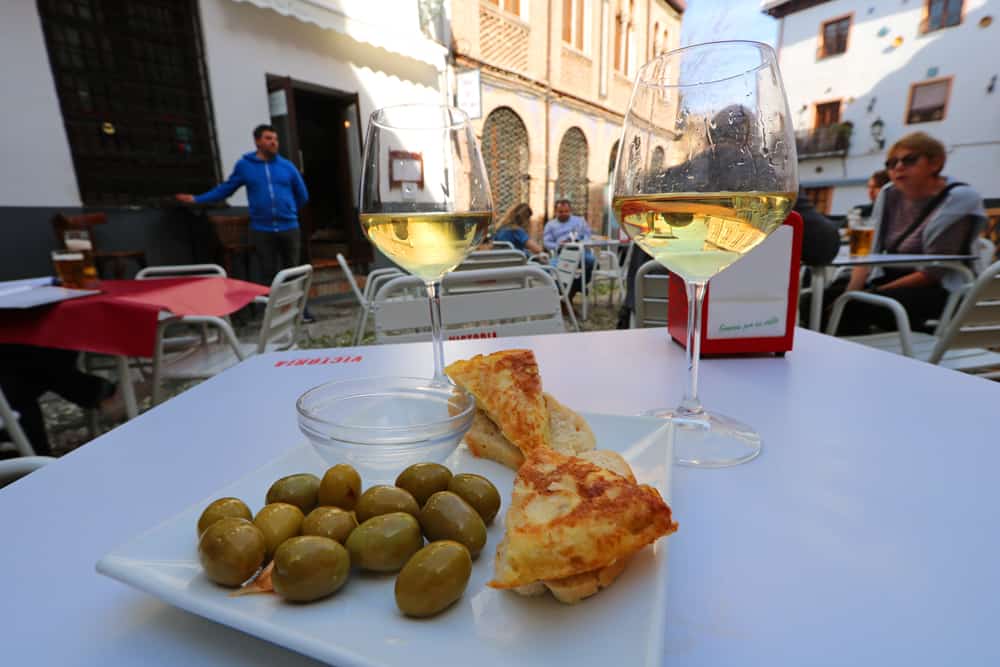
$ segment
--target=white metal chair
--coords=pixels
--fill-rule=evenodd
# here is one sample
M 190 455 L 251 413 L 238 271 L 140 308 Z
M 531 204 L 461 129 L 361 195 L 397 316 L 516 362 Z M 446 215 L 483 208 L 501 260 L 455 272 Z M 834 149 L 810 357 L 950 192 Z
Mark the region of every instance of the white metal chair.
M 224 318 L 208 316 L 188 316 L 171 320 L 158 329 L 153 364 L 152 391 L 153 405 L 157 404 L 161 397 L 160 387 L 163 379 L 203 379 L 211 377 L 255 354 L 296 348 L 312 277 L 312 267 L 308 264 L 279 271 L 271 285 L 259 334 L 255 343 L 241 343 L 229 323 Z M 199 346 L 180 354 L 167 357 L 163 342 L 170 323 L 203 324 L 218 329 L 221 339 L 218 343 Z
M 527 257 L 521 251 L 514 249 L 499 249 L 497 250 L 473 251 L 467 257 L 454 271 L 461 271 L 504 268 L 522 266 L 527 263 Z
M 559 297 L 553 278 L 538 266 L 515 267 L 450 273 L 443 280 L 441 303 L 443 336 L 447 340 L 500 337 L 565 332 Z M 430 339 L 430 315 L 426 298 L 408 298 L 419 279 L 409 276 L 402 276 L 391 280 L 378 291 L 374 300 L 376 343 L 421 341 Z
M 655 260 L 648 260 L 638 270 L 635 277 L 634 296 L 633 328 L 661 327 L 666 325 L 668 321 L 669 285 L 669 275 L 667 269 Z
M 185 277 L 207 277 L 212 276 L 227 277 L 226 269 L 216 264 L 191 264 L 189 265 L 174 265 L 150 266 L 142 269 L 136 274 L 135 279 L 140 280 Z
M 512 250 L 516 250 L 515 246 L 511 242 L 507 241 L 492 241 L 492 249 L 496 250 L 507 249 Z
M 596 288 L 599 283 L 606 282 L 610 284 L 610 289 L 608 295 L 608 305 L 611 306 L 616 300 L 616 290 L 619 299 L 624 298 L 625 288 L 621 267 L 619 263 L 617 250 L 603 250 L 597 255 L 595 268 L 592 273 L 591 288 L 588 292 L 596 305 Z
M 342 254 L 338 252 L 337 261 L 348 280 L 354 294 L 360 305 L 360 310 L 356 322 L 352 344 L 358 346 L 363 338 L 372 307 L 372 297 L 377 289 L 388 279 L 400 276 L 403 272 L 394 267 L 372 270 L 367 276 L 364 290 L 361 289 L 347 261 Z
M 21 457 L 29 457 L 34 456 L 35 452 L 29 440 L 21 427 L 17 413 L 13 411 L 1 389 L 0 390 L 0 431 L 4 431 L 9 441 L 0 439 L 0 450 L 11 447 L 17 450 Z
M 56 460 L 54 457 L 44 456 L 34 456 L 33 454 L 16 458 L 4 460 L 0 460 L 0 489 L 46 465 Z
M 972 241 L 970 249 L 970 254 L 975 255 L 976 259 L 972 263 L 972 270 L 977 276 L 984 272 L 993 263 L 996 250 L 995 244 L 990 240 L 984 237 L 979 237 Z
M 987 349 L 1000 347 L 1000 262 L 994 262 L 976 280 L 955 294 L 956 298 L 949 300 L 934 334 L 912 332 L 906 312 L 898 302 L 885 296 L 863 292 L 848 292 L 840 296 L 834 303 L 827 331 L 831 336 L 837 330 L 846 304 L 852 300 L 878 305 L 890 309 L 896 320 L 897 332 L 848 337 L 849 340 L 887 351 L 911 357 L 956 370 L 992 378 L 1000 378 L 1000 354 Z

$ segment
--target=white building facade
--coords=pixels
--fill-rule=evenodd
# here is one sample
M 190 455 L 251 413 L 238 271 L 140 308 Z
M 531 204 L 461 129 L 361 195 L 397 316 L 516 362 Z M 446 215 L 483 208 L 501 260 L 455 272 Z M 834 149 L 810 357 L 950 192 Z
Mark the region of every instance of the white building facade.
M 109 215 L 108 236 L 145 246 L 150 264 L 188 259 L 172 253 L 186 243 L 169 237 L 177 226 L 167 203 L 173 192 L 200 191 L 226 177 L 241 154 L 253 149 L 252 128 L 268 121 L 279 128 L 285 154 L 303 171 L 313 196 L 312 229 L 327 229 L 346 249 L 370 254 L 353 214 L 364 126 L 371 111 L 381 106 L 414 102 L 442 103 L 446 98 L 447 46 L 431 36 L 444 17 L 427 16 L 428 3 L 413 0 L 156 0 L 10 0 L 0 10 L 0 82 L 12 94 L 0 131 L 0 142 L 12 157 L 0 180 L 0 248 L 0 279 L 47 271 L 51 233 L 48 222 L 55 211 L 104 210 Z M 239 192 L 229 204 L 244 207 L 246 194 Z
M 801 184 L 820 209 L 832 214 L 845 214 L 851 207 L 869 202 L 864 184 L 872 173 L 883 167 L 887 148 L 904 135 L 921 130 L 945 144 L 947 153 L 944 174 L 968 183 L 987 198 L 1000 196 L 1000 62 L 995 54 L 1000 38 L 1000 0 L 764 0 L 762 10 L 780 20 L 778 43 L 779 61 L 798 138 Z

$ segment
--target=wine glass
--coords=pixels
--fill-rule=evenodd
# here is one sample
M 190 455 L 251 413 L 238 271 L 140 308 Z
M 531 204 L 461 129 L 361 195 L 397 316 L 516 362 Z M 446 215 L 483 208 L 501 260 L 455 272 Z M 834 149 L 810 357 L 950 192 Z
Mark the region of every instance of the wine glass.
M 679 464 L 720 468 L 746 462 L 760 454 L 761 438 L 752 428 L 732 418 L 705 410 L 697 396 L 703 302 L 709 280 L 748 253 L 783 223 L 797 195 L 797 159 L 792 123 L 774 51 L 765 44 L 748 41 L 727 41 L 694 45 L 664 54 L 640 68 L 624 123 L 614 175 L 613 208 L 623 229 L 642 249 L 684 281 L 688 300 L 687 345 L 689 384 L 680 405 L 672 410 L 657 410 L 646 413 L 671 419 L 676 430 L 675 455 Z
M 423 280 L 426 286 L 430 307 L 435 379 L 445 381 L 441 325 L 440 288 L 443 275 L 455 268 L 481 243 L 491 224 L 493 207 L 485 167 L 467 115 L 457 108 L 437 105 L 410 104 L 383 108 L 373 112 L 368 125 L 361 181 L 361 221 L 365 234 L 378 249 L 402 268 Z

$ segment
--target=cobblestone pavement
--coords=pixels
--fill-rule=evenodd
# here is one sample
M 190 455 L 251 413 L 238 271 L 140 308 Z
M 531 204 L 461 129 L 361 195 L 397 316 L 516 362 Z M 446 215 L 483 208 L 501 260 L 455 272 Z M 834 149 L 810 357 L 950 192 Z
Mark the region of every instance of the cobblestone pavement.
M 330 348 L 350 345 L 359 309 L 357 301 L 340 298 L 335 300 L 324 300 L 311 303 L 310 310 L 317 322 L 306 325 L 300 348 Z M 41 404 L 49 430 L 50 439 L 55 455 L 62 455 L 88 442 L 92 437 L 89 415 L 77 406 L 53 394 L 49 394 L 42 398 Z M 614 329 L 617 319 L 617 306 L 607 306 L 607 294 L 602 290 L 598 297 L 596 306 L 590 309 L 587 322 L 580 320 L 581 330 L 586 331 Z M 238 334 L 242 340 L 252 340 L 256 334 L 260 319 L 248 316 L 236 317 Z M 185 382 L 168 385 L 165 389 L 168 396 L 177 395 L 198 382 Z M 109 431 L 120 423 L 97 419 L 97 429 L 98 435 Z M 151 408 L 151 402 L 149 396 L 140 396 L 140 411 Z M 363 344 L 373 344 L 374 338 L 369 324 L 369 330 Z M 579 320 L 580 306 L 580 297 L 576 299 L 576 309 Z

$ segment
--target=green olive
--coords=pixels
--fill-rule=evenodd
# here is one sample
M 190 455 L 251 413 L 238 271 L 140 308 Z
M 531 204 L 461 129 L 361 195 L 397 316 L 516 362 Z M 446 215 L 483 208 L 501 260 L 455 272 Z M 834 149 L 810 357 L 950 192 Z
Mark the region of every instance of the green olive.
M 417 463 L 406 468 L 395 480 L 395 485 L 409 492 L 421 507 L 432 494 L 439 491 L 447 490 L 452 476 L 451 471 L 445 466 L 435 463 Z
M 267 492 L 266 499 L 267 504 L 283 502 L 297 506 L 305 515 L 317 506 L 318 491 L 320 486 L 320 479 L 314 475 L 306 473 L 302 473 L 284 477 L 274 482 Z
M 252 520 L 252 513 L 245 503 L 238 498 L 230 497 L 225 497 L 216 500 L 206 507 L 199 519 L 197 526 L 198 537 L 211 525 L 222 518 L 229 517 L 242 518 L 248 520 Z
M 415 517 L 419 515 L 420 507 L 412 495 L 407 491 L 398 487 L 385 485 L 379 485 L 367 489 L 358 500 L 355 511 L 359 524 L 364 522 L 373 517 L 394 512 L 405 512 Z
M 235 517 L 225 517 L 211 524 L 203 533 L 198 544 L 199 559 L 208 578 L 217 583 L 225 586 L 236 587 L 251 578 L 260 567 L 264 560 L 266 549 L 265 538 L 261 531 L 247 519 Z
M 301 527 L 301 534 L 306 535 L 314 535 L 326 537 L 334 540 L 341 544 L 345 543 L 349 535 L 358 525 L 353 513 L 336 507 L 317 507 L 305 517 Z
M 501 505 L 501 497 L 495 486 L 486 478 L 475 474 L 463 473 L 453 476 L 449 483 L 448 490 L 460 496 L 478 512 L 486 524 L 490 524 L 498 512 Z
M 424 545 L 419 523 L 412 515 L 404 512 L 394 512 L 374 517 L 364 522 L 355 529 L 348 538 L 346 546 L 350 554 L 351 563 L 363 569 L 380 572 L 396 572 Z
M 333 506 L 348 510 L 353 510 L 361 493 L 362 482 L 360 476 L 352 466 L 345 464 L 337 464 L 328 469 L 324 475 L 319 487 L 318 502 L 320 506 Z
M 302 511 L 297 506 L 286 503 L 273 503 L 264 506 L 256 515 L 253 522 L 261 531 L 265 538 L 267 558 L 270 559 L 280 544 L 289 538 L 299 535 L 304 518 Z
M 421 528 L 429 541 L 453 540 L 462 544 L 469 550 L 472 558 L 476 558 L 486 543 L 486 527 L 483 520 L 473 507 L 455 493 L 444 491 L 433 494 L 424 506 L 419 516 Z
M 445 540 L 431 543 L 412 556 L 400 572 L 395 582 L 395 596 L 398 608 L 406 615 L 416 617 L 428 617 L 441 612 L 460 598 L 466 587 L 471 575 L 472 563 L 469 551 L 460 543 Z
M 314 536 L 301 536 L 288 539 L 279 546 L 274 555 L 274 567 L 272 573 L 273 588 L 283 599 L 296 602 L 308 602 L 328 596 L 340 589 L 348 579 L 350 568 L 350 558 L 346 549 L 339 543 L 326 537 Z

